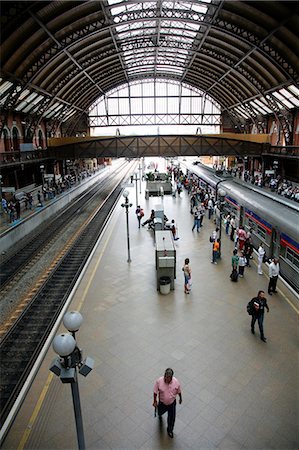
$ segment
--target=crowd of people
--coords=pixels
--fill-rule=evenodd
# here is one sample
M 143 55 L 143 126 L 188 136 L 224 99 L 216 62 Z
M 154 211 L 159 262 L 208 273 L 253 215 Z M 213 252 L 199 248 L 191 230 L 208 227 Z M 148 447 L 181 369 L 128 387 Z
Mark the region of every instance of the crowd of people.
M 60 178 L 48 180 L 40 187 L 30 192 L 22 192 L 22 194 L 17 194 L 6 200 L 4 193 L 1 200 L 2 206 L 2 210 L 5 215 L 7 222 L 13 223 L 21 219 L 22 212 L 32 210 L 36 207 L 39 208 L 43 207 L 46 202 L 52 199 L 70 189 L 71 187 L 85 178 L 92 176 L 92 171 L 83 170 L 76 175 L 72 174 L 66 175 Z
M 260 172 L 253 175 L 247 170 L 243 171 L 240 167 L 240 169 L 233 169 L 229 171 L 232 175 L 232 176 L 237 177 L 242 180 L 253 185 L 263 188 L 267 188 L 276 193 L 282 196 L 294 201 L 299 202 L 299 185 L 295 184 L 290 181 L 283 178 L 279 175 L 275 176 L 273 174 L 267 173 L 263 176 Z

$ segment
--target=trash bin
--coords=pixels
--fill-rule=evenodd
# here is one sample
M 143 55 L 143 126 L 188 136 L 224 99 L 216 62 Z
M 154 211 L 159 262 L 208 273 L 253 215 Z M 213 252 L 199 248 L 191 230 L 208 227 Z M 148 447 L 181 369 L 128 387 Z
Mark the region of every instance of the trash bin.
M 159 283 L 160 285 L 160 293 L 165 295 L 170 293 L 171 280 L 170 277 L 164 276 L 166 277 L 160 277 Z

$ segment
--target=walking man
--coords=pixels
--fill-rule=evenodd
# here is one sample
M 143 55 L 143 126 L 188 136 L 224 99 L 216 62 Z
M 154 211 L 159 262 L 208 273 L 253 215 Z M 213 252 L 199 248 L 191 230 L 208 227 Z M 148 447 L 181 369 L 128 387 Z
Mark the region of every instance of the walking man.
M 138 223 L 138 228 L 140 228 L 141 220 L 144 216 L 144 212 L 142 208 L 138 205 L 136 210 L 135 212 L 137 217 Z
M 260 290 L 258 293 L 257 297 L 253 298 L 251 301 L 253 305 L 252 311 L 253 309 L 251 324 L 251 333 L 255 335 L 254 326 L 257 319 L 258 323 L 258 324 L 260 332 L 260 339 L 264 342 L 266 342 L 266 338 L 264 335 L 263 325 L 264 315 L 264 311 L 266 307 L 267 311 L 268 312 L 269 312 L 269 308 L 267 304 L 267 300 L 266 300 L 264 291 Z
M 272 291 L 273 293 L 277 293 L 276 286 L 278 278 L 279 272 L 279 263 L 277 258 L 274 258 L 270 265 L 269 266 L 269 279 L 270 277 L 268 288 L 268 294 L 271 295 L 272 295 Z
M 167 411 L 168 414 L 167 419 L 167 432 L 170 438 L 173 438 L 173 431 L 175 422 L 176 414 L 176 396 L 179 395 L 179 403 L 182 404 L 182 397 L 180 384 L 178 380 L 173 376 L 174 372 L 171 368 L 166 368 L 164 376 L 157 379 L 154 386 L 153 401 L 153 406 L 158 409 L 158 414 L 159 420 L 162 420 L 162 415 Z

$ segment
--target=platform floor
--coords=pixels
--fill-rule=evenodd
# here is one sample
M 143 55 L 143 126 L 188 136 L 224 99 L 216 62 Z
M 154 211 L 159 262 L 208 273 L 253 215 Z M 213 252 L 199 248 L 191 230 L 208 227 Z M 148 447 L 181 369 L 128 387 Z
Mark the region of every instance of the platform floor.
M 167 195 L 163 200 L 166 216 L 177 221 L 180 239 L 175 243 L 177 254 L 177 277 L 174 291 L 162 296 L 156 288 L 154 233 L 145 228 L 138 229 L 135 213 L 135 188 L 129 188 L 130 200 L 134 203 L 129 216 L 130 223 L 131 263 L 127 263 L 127 247 L 124 209 L 119 204 L 76 293 L 70 309 L 80 310 L 85 320 L 77 336 L 80 348 L 95 360 L 95 367 L 88 377 L 79 377 L 86 445 L 86 449 L 244 449 L 298 449 L 298 350 L 297 313 L 289 302 L 292 296 L 279 281 L 279 293 L 268 298 L 270 313 L 266 315 L 264 324 L 267 343 L 260 341 L 258 331 L 254 337 L 250 331 L 250 318 L 246 312 L 246 304 L 261 288 L 267 292 L 268 275 L 258 276 L 255 262 L 245 272 L 245 277 L 234 284 L 229 280 L 232 243 L 223 235 L 223 256 L 218 265 L 211 264 L 211 246 L 209 236 L 213 228 L 206 217 L 201 233 L 191 231 L 193 221 L 189 211 L 188 195 L 184 192 L 179 199 Z M 76 435 L 70 388 L 49 372 L 49 366 L 55 355 L 51 348 L 3 445 L 3 449 L 55 449 L 72 450 L 77 448 Z M 166 417 L 161 428 L 152 408 L 152 392 L 155 379 L 163 374 L 166 367 L 172 367 L 182 386 L 183 404 L 178 406 L 173 440 L 166 434 Z M 182 268 L 185 257 L 189 257 L 193 273 L 193 287 L 190 295 L 184 295 Z M 142 194 L 139 201 L 145 209 L 145 218 L 160 200 L 152 196 L 147 202 Z

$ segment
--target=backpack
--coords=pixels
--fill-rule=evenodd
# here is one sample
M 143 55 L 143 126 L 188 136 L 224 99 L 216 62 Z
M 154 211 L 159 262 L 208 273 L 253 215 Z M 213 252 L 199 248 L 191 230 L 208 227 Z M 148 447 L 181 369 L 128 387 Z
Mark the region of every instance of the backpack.
M 238 273 L 236 269 L 233 269 L 231 275 L 230 274 L 231 281 L 236 282 L 238 281 Z
M 254 309 L 252 300 L 250 301 L 249 301 L 246 307 L 247 312 L 249 315 L 253 315 Z

